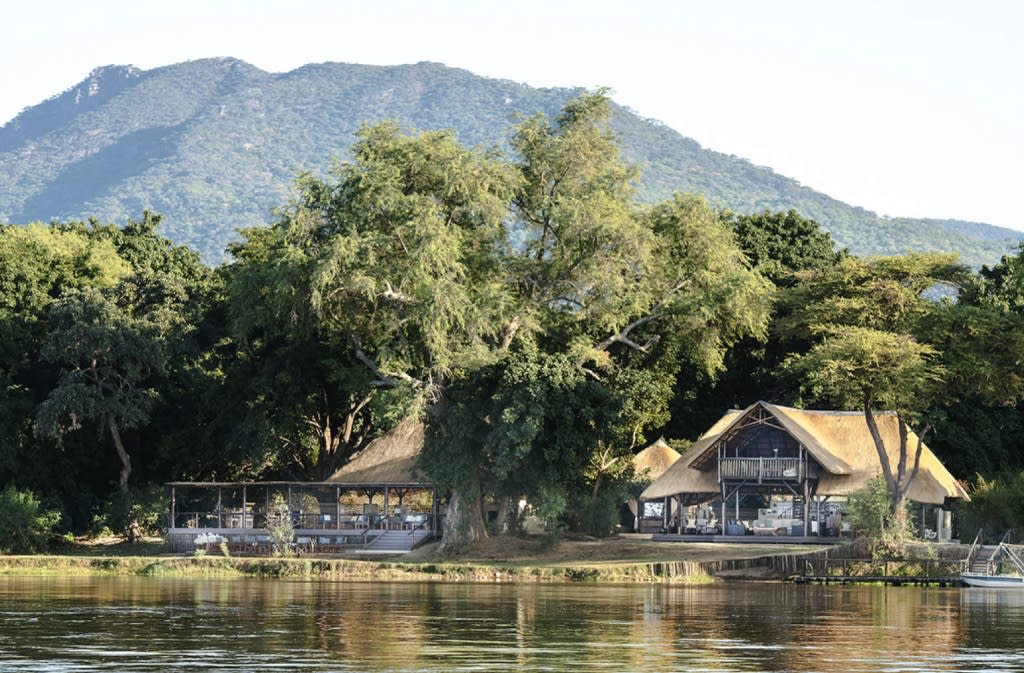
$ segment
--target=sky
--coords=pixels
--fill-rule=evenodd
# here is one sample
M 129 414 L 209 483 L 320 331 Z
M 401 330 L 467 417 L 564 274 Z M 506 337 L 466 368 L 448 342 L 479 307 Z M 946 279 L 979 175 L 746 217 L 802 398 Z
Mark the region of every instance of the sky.
M 231 55 L 270 72 L 286 72 L 307 63 L 327 61 L 387 65 L 432 61 L 538 87 L 609 86 L 615 100 L 645 117 L 656 119 L 711 149 L 745 158 L 846 202 L 889 216 L 957 218 L 1024 230 L 1024 219 L 1019 208 L 1024 140 L 1024 3 L 1013 0 L 720 0 L 620 1 L 534 0 L 281 0 L 93 0 L 89 2 L 36 0 L 5 6 L 0 53 L 0 123 L 81 81 L 96 66 L 125 63 L 147 69 L 199 58 Z

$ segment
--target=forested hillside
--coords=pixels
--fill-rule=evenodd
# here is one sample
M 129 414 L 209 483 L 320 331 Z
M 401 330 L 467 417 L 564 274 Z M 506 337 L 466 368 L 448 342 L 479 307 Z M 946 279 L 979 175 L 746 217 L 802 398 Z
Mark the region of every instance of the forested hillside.
M 124 66 L 102 67 L 58 96 L 26 110 L 0 130 L 0 222 L 23 224 L 33 221 L 95 217 L 104 222 L 124 222 L 146 210 L 163 214 L 162 234 L 195 248 L 211 263 L 224 261 L 226 243 L 238 239 L 237 229 L 270 224 L 275 208 L 286 202 L 301 171 L 325 175 L 334 160 L 346 160 L 357 130 L 365 124 L 391 118 L 409 130 L 453 129 L 462 143 L 507 149 L 512 126 L 525 115 L 556 112 L 578 89 L 537 89 L 509 81 L 489 79 L 434 63 L 387 67 L 331 63 L 307 65 L 289 73 L 270 74 L 233 58 L 193 61 L 146 71 Z M 969 265 L 994 264 L 1022 234 L 981 225 L 935 220 L 883 219 L 863 209 L 850 206 L 740 158 L 711 151 L 663 125 L 616 106 L 613 123 L 626 159 L 640 166 L 641 199 L 653 203 L 676 191 L 700 193 L 713 205 L 744 213 L 795 209 L 820 223 L 839 244 L 858 254 L 896 254 L 911 250 L 956 251 Z

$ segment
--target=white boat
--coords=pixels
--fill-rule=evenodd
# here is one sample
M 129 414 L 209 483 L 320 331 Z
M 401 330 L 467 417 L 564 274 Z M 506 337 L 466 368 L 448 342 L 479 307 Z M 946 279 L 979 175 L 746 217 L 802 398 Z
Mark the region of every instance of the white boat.
M 1024 589 L 1024 576 L 1018 575 L 991 575 L 983 573 L 962 572 L 960 576 L 961 580 L 967 585 L 975 587 L 1000 588 L 1015 588 Z
M 988 572 L 977 572 L 963 571 L 960 575 L 961 580 L 968 586 L 994 588 L 1015 588 L 1024 589 L 1024 562 L 1016 550 L 1005 543 L 1009 536 L 1009 530 L 999 544 L 995 552 L 986 564 Z M 1002 574 L 998 572 L 1004 563 L 1013 567 L 1017 573 Z M 981 534 L 980 530 L 969 555 L 967 563 L 968 567 Z

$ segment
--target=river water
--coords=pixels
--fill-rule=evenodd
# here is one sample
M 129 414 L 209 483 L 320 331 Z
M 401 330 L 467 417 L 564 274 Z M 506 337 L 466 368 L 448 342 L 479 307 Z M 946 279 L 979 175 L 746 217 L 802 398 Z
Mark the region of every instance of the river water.
M 193 580 L 150 578 L 44 578 L 0 577 L 0 672 L 132 671 L 396 671 L 414 673 L 441 671 L 561 672 L 780 671 L 1024 671 L 1024 593 L 1013 590 L 810 586 L 737 582 L 697 586 L 500 585 L 303 582 L 275 580 Z

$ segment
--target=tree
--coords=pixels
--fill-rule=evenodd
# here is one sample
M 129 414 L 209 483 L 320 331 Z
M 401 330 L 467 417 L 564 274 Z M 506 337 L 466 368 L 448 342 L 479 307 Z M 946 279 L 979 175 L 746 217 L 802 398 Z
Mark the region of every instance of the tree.
M 754 267 L 776 285 L 789 286 L 795 282 L 795 272 L 824 268 L 836 263 L 848 254 L 846 250 L 837 251 L 829 233 L 821 229 L 816 221 L 803 217 L 793 209 L 786 212 L 766 210 L 760 213 L 745 215 L 730 214 L 729 219 L 739 244 Z
M 924 319 L 938 304 L 926 294 L 940 284 L 962 284 L 967 273 L 952 256 L 911 255 L 903 257 L 862 260 L 848 257 L 833 267 L 801 274 L 801 281 L 785 298 L 790 310 L 787 329 L 810 336 L 814 344 L 807 353 L 793 354 L 788 362 L 789 370 L 801 377 L 803 389 L 811 398 L 844 408 L 857 408 L 862 411 L 877 452 L 893 516 L 901 516 L 908 491 L 918 472 L 923 442 L 932 425 L 924 417 L 939 393 L 947 372 L 940 362 L 938 349 L 914 336 Z M 897 447 L 886 447 L 878 429 L 876 415 L 883 409 L 893 410 L 898 414 L 899 439 Z M 908 447 L 908 423 L 919 423 L 916 447 Z M 890 453 L 896 454 L 895 469 L 890 463 Z
M 41 358 L 62 367 L 62 371 L 55 387 L 39 408 L 36 417 L 36 430 L 41 434 L 57 438 L 81 428 L 85 422 L 94 421 L 109 434 L 121 463 L 118 485 L 126 493 L 133 466 L 122 437 L 122 430 L 138 427 L 146 422 L 156 394 L 153 381 L 165 371 L 168 343 L 179 338 L 181 329 L 189 329 L 181 321 L 181 306 L 186 298 L 183 288 L 172 278 L 163 274 L 135 274 L 110 291 L 85 289 L 69 293 L 54 305 L 50 313 L 50 329 L 41 352 Z
M 372 405 L 382 395 L 369 385 L 369 374 L 353 356 L 345 339 L 318 318 L 313 309 L 309 240 L 288 240 L 282 226 L 269 229 L 246 230 L 244 243 L 231 247 L 236 261 L 226 268 L 230 326 L 235 348 L 235 359 L 228 367 L 226 387 L 243 390 L 247 406 L 238 413 L 255 427 L 262 425 L 267 429 L 267 442 L 277 445 L 279 463 L 287 470 L 318 480 L 326 479 L 374 436 L 376 424 L 371 417 Z
M 451 488 L 445 540 L 452 548 L 485 535 L 480 504 L 484 489 L 508 489 L 507 475 L 530 482 L 522 487 L 538 493 L 542 485 L 561 487 L 585 469 L 587 453 L 628 427 L 636 437 L 655 412 L 616 414 L 625 375 L 683 356 L 713 371 L 721 367 L 723 350 L 745 333 L 763 333 L 770 287 L 748 265 L 719 216 L 699 198 L 681 196 L 648 211 L 633 203 L 633 169 L 623 163 L 608 127 L 608 102 L 600 92 L 571 102 L 555 121 L 539 116 L 524 121 L 514 136 L 515 164 L 493 153 L 463 148 L 450 133 L 435 132 L 409 137 L 387 124 L 362 130 L 352 163 L 337 167 L 334 182 L 304 176 L 298 197 L 277 223 L 284 252 L 273 259 L 297 259 L 309 280 L 310 311 L 332 345 L 360 364 L 369 391 L 389 391 L 426 413 L 432 427 L 422 464 L 436 481 Z M 580 403 L 580 416 L 569 426 L 551 420 Z M 662 410 L 671 387 L 665 384 L 650 404 Z M 545 409 L 545 396 L 568 401 Z

